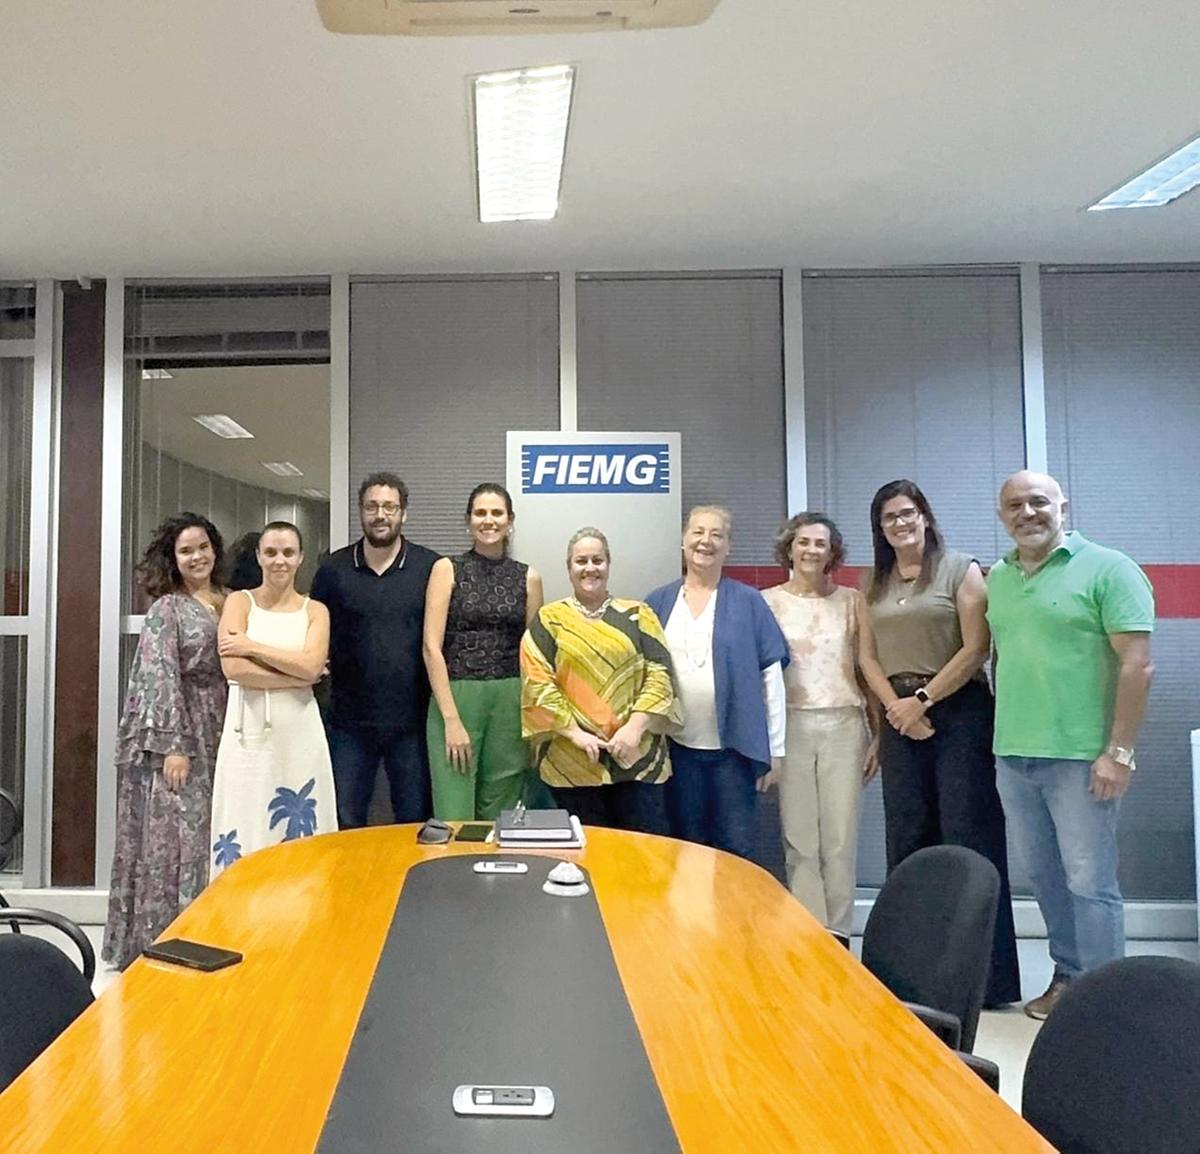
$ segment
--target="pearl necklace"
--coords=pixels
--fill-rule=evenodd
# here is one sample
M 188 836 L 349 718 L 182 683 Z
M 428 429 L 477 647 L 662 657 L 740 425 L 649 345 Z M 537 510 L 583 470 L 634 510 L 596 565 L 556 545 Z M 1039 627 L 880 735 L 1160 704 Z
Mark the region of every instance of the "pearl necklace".
M 612 600 L 611 596 L 607 597 L 597 609 L 593 610 L 587 609 L 576 597 L 572 596 L 567 600 L 583 617 L 590 619 L 598 619 L 602 617 L 611 604 Z

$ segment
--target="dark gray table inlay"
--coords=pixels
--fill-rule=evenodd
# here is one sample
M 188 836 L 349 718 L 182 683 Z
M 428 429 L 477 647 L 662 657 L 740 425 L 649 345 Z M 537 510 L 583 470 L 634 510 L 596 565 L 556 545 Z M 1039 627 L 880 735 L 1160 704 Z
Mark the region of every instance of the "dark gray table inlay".
M 572 898 L 552 897 L 541 890 L 555 859 L 525 856 L 530 871 L 521 875 L 489 875 L 472 872 L 477 856 L 457 856 L 416 864 L 408 873 L 318 1147 L 320 1154 L 374 1154 L 385 1151 L 428 1154 L 678 1154 L 679 1147 L 623 989 L 594 894 Z M 458 1117 L 451 1107 L 452 1092 L 460 1084 L 548 1085 L 555 1093 L 556 1110 L 549 1119 Z

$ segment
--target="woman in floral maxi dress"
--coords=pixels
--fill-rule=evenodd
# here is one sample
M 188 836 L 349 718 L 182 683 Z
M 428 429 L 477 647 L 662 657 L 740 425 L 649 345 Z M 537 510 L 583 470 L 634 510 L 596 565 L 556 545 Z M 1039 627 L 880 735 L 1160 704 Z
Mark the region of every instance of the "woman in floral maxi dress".
M 202 890 L 207 883 L 213 770 L 228 692 L 217 653 L 217 624 L 224 596 L 212 577 L 220 572 L 223 545 L 219 532 L 205 517 L 186 512 L 166 520 L 156 532 L 139 568 L 147 591 L 155 599 L 147 612 L 129 678 L 116 745 L 117 787 L 116 840 L 102 957 L 120 970 L 128 966 Z

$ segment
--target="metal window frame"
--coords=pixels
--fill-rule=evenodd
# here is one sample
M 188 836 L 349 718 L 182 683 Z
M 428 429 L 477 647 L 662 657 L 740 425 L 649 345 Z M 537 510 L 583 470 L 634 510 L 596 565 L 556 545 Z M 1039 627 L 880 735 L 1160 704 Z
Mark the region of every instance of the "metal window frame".
M 120 656 L 122 637 L 139 635 L 145 616 L 124 614 L 122 602 L 123 574 L 124 489 L 126 334 L 126 289 L 142 284 L 191 284 L 203 280 L 232 284 L 263 284 L 262 278 L 167 278 L 133 279 L 116 276 L 107 278 L 104 345 L 103 454 L 101 483 L 100 634 L 99 697 L 98 701 L 95 888 L 107 888 L 115 840 L 116 770 L 113 760 L 122 694 Z M 348 531 L 347 509 L 334 495 L 348 486 L 349 443 L 349 276 L 343 273 L 326 276 L 272 278 L 272 282 L 328 282 L 330 293 L 330 478 L 329 526 L 331 549 L 345 544 Z
M 558 272 L 559 336 L 559 429 L 564 432 L 578 432 L 577 325 L 576 282 L 579 274 L 572 269 Z
M 53 653 L 55 625 L 50 608 L 55 603 L 56 501 L 58 486 L 58 351 L 61 336 L 59 294 L 55 281 L 41 278 L 35 284 L 35 325 L 33 338 L 0 341 L 0 358 L 31 359 L 33 363 L 33 394 L 30 421 L 31 467 L 29 525 L 29 571 L 26 615 L 0 617 L 0 635 L 26 638 L 23 788 L 23 840 L 22 889 L 41 887 L 47 876 L 49 857 L 49 824 L 52 781 L 53 666 L 49 656 Z
M 101 887 L 108 885 L 115 838 L 116 770 L 113 762 L 120 707 L 120 648 L 122 632 L 121 575 L 123 537 L 125 344 L 126 278 L 115 275 L 106 279 L 102 421 L 100 600 L 99 675 L 97 709 L 95 863 L 94 885 Z
M 1022 354 L 1023 414 L 1026 468 L 1040 472 L 1048 472 L 1047 429 L 1044 378 L 1043 329 L 1041 290 L 1041 268 L 1035 263 L 1023 263 L 1019 270 L 1020 329 Z
M 803 346 L 803 271 L 799 266 L 782 269 L 782 301 L 783 371 L 785 429 L 785 473 L 789 516 L 807 509 L 807 448 L 806 403 Z

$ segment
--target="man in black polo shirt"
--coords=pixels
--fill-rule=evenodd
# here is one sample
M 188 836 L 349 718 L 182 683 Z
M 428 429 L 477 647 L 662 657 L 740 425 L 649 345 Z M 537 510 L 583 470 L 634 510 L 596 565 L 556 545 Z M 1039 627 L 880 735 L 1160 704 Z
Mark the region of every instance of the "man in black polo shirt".
M 328 730 L 340 829 L 365 827 L 374 781 L 382 758 L 389 784 L 395 822 L 424 821 L 431 812 L 430 785 L 425 729 L 430 691 L 422 655 L 423 619 L 428 576 L 439 554 L 407 540 L 401 533 L 407 513 L 408 490 L 401 479 L 388 471 L 369 475 L 358 488 L 362 538 L 331 555 L 319 566 L 310 594 L 330 611 L 331 703 Z

